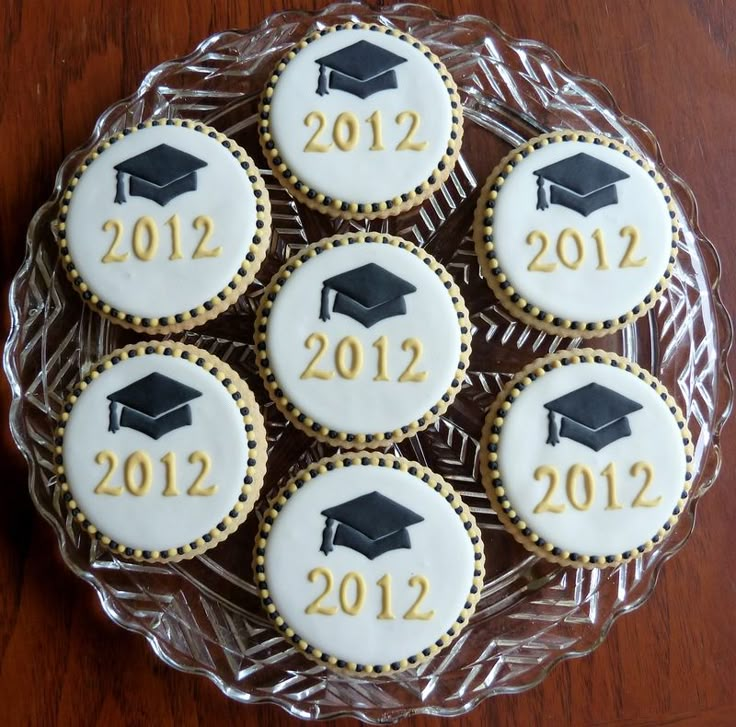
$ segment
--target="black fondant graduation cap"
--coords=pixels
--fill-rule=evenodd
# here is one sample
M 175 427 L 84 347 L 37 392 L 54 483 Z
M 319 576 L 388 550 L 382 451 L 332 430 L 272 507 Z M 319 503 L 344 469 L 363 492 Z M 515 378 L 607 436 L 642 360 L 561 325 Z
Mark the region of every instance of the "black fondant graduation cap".
M 120 427 L 127 427 L 140 432 L 156 440 L 173 430 L 189 425 L 193 422 L 189 402 L 203 395 L 198 391 L 158 372 L 154 372 L 114 393 L 106 397 L 110 400 L 109 413 L 109 431 L 115 433 Z
M 586 216 L 603 207 L 619 203 L 615 184 L 630 176 L 612 165 L 582 152 L 575 155 L 535 171 L 537 178 L 537 209 L 543 210 L 548 207 L 544 186 L 545 180 L 551 183 L 550 196 L 550 203 L 561 205 Z
M 364 99 L 377 92 L 398 88 L 396 73 L 391 69 L 408 60 L 366 40 L 362 40 L 316 60 L 319 65 L 319 76 L 317 93 L 321 96 L 329 93 L 328 89 L 341 90 Z M 326 68 L 331 69 L 328 83 Z
M 394 550 L 411 548 L 411 542 L 407 527 L 423 522 L 424 518 L 409 509 L 375 491 L 325 510 L 321 514 L 327 518 L 322 537 L 321 551 L 326 555 L 330 553 L 336 545 L 342 545 L 358 552 L 372 560 L 385 553 Z
M 161 144 L 122 162 L 114 167 L 117 172 L 117 188 L 114 202 L 120 204 L 126 202 L 124 183 L 124 175 L 129 174 L 129 195 L 147 198 L 163 206 L 179 195 L 197 189 L 197 170 L 208 165 L 206 162 L 192 155 L 165 144 Z
M 324 281 L 321 295 L 320 318 L 324 322 L 330 319 L 330 307 L 334 313 L 341 313 L 350 317 L 368 328 L 384 319 L 406 313 L 406 302 L 403 296 L 416 292 L 415 286 L 374 263 L 369 263 L 362 266 L 330 278 Z M 337 292 L 331 307 L 330 294 L 331 289 Z
M 593 450 L 598 451 L 615 441 L 631 434 L 627 415 L 642 409 L 642 405 L 602 385 L 592 383 L 545 404 L 548 411 L 548 422 L 549 426 L 547 443 L 555 446 L 559 441 L 559 437 L 569 438 Z M 561 418 L 558 434 L 557 415 Z

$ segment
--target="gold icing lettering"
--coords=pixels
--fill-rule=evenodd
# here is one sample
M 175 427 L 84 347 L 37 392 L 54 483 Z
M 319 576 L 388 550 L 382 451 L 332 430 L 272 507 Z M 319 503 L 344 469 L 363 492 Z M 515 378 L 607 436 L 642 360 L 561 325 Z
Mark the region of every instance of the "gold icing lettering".
M 543 498 L 536 506 L 533 511 L 536 514 L 545 512 L 560 513 L 564 511 L 566 507 L 564 503 L 554 504 L 551 502 L 559 482 L 559 473 L 555 468 L 548 465 L 543 465 L 536 468 L 533 475 L 535 480 L 539 481 L 545 478 L 549 478 L 549 486 Z
M 358 614 L 364 605 L 366 589 L 366 581 L 360 573 L 352 572 L 348 572 L 344 577 L 341 582 L 339 593 L 340 604 L 343 611 L 347 614 L 353 616 Z M 348 593 L 351 583 L 355 583 L 355 592 L 353 602 L 350 604 Z
M 188 460 L 190 464 L 200 464 L 201 468 L 200 472 L 195 480 L 187 491 L 187 494 L 193 496 L 210 496 L 215 494 L 219 488 L 215 483 L 203 488 L 202 483 L 209 473 L 212 464 L 210 456 L 204 451 L 198 450 L 190 454 Z
M 586 511 L 591 507 L 595 494 L 595 483 L 594 476 L 589 467 L 581 464 L 574 464 L 568 471 L 566 482 L 566 487 L 568 499 L 574 508 L 581 511 Z M 582 474 L 583 486 L 586 499 L 582 502 L 577 499 L 576 487 L 577 482 Z
M 408 582 L 409 586 L 413 588 L 418 586 L 420 590 L 418 597 L 408 611 L 405 613 L 403 618 L 407 620 L 431 620 L 434 616 L 436 611 L 432 610 L 423 613 L 419 611 L 419 607 L 427 595 L 430 587 L 429 581 L 424 575 L 415 575 L 410 577 Z
M 556 245 L 556 255 L 560 262 L 570 270 L 579 270 L 585 259 L 585 243 L 582 233 L 574 228 L 565 228 L 559 234 Z M 534 230 L 526 237 L 526 243 L 533 246 L 538 240 L 541 244 L 541 248 L 527 267 L 528 271 L 541 272 L 552 272 L 556 270 L 557 262 L 543 262 L 542 258 L 548 250 L 550 245 L 550 238 L 544 231 Z M 634 259 L 634 255 L 639 242 L 639 232 L 637 228 L 629 225 L 622 228 L 620 232 L 621 237 L 629 237 L 629 243 L 624 255 L 619 263 L 618 268 L 640 267 L 646 264 L 648 258 Z M 602 229 L 596 228 L 591 235 L 595 243 L 598 262 L 596 270 L 610 270 L 605 239 Z M 569 257 L 569 239 L 574 243 L 574 258 Z
M 598 270 L 608 270 L 609 266 L 603 233 L 600 229 L 596 229 L 592 234 L 595 241 L 598 258 L 598 264 L 596 268 Z
M 137 450 L 130 455 L 126 460 L 124 466 L 124 480 L 127 490 L 132 494 L 136 496 L 143 496 L 147 493 L 151 486 L 152 476 L 152 463 L 148 454 L 142 450 Z M 139 475 L 138 479 L 135 474 Z
M 105 233 L 114 229 L 114 237 L 111 245 L 107 252 L 101 259 L 102 263 L 125 262 L 128 258 L 130 254 L 126 252 L 121 254 L 116 253 L 115 251 L 121 240 L 123 232 L 123 225 L 121 220 L 115 219 L 110 219 L 105 222 L 102 228 Z
M 616 470 L 615 465 L 612 461 L 601 473 L 606 479 L 607 483 L 608 502 L 605 510 L 613 510 L 622 509 L 622 505 L 618 502 L 617 495 Z
M 329 345 L 329 342 L 326 334 L 319 332 L 310 334 L 304 344 L 307 349 L 311 349 L 315 344 L 318 345 L 317 351 L 305 370 L 301 373 L 300 379 L 315 378 L 325 380 L 331 379 L 334 375 L 333 371 L 320 370 L 316 368 L 319 361 L 325 353 Z
M 123 490 L 122 486 L 111 487 L 109 483 L 112 476 L 118 464 L 118 458 L 116 454 L 109 450 L 98 452 L 95 458 L 95 462 L 100 465 L 104 464 L 108 464 L 108 470 L 94 490 L 94 494 L 104 494 L 118 496 L 122 494 Z
M 537 254 L 526 268 L 530 271 L 545 272 L 553 272 L 557 267 L 557 263 L 553 262 L 544 263 L 540 261 L 542 257 L 548 250 L 550 243 L 549 237 L 543 232 L 536 230 L 529 233 L 526 239 L 526 244 L 533 245 L 538 239 L 541 243 L 541 248 Z
M 396 148 L 399 151 L 407 150 L 414 151 L 423 151 L 429 146 L 427 141 L 418 142 L 414 141 L 414 137 L 420 125 L 420 115 L 415 111 L 407 110 L 399 113 L 396 117 L 396 123 L 401 126 L 407 119 L 411 119 L 410 127 L 407 133 Z
M 359 340 L 351 335 L 340 340 L 336 349 L 335 358 L 335 365 L 340 376 L 345 379 L 351 380 L 356 378 L 362 369 L 363 363 L 363 349 Z M 349 349 L 351 362 L 349 367 L 346 363 L 346 357 Z
M 557 241 L 557 254 L 561 262 L 569 269 L 576 270 L 580 267 L 584 259 L 584 244 L 581 234 L 576 230 L 572 228 L 564 228 L 560 234 Z M 568 239 L 572 239 L 576 249 L 576 258 L 573 262 L 567 257 L 566 248 L 566 243 Z
M 589 467 L 580 463 L 575 463 L 567 470 L 566 489 L 567 498 L 574 509 L 585 512 L 590 509 L 596 497 L 596 479 Z M 534 480 L 540 480 L 548 476 L 550 483 L 544 497 L 533 510 L 535 514 L 545 512 L 560 513 L 565 510 L 565 504 L 552 504 L 551 500 L 558 484 L 559 476 L 556 469 L 548 465 L 541 465 L 534 472 Z M 647 501 L 646 495 L 653 481 L 654 469 L 650 463 L 640 461 L 631 466 L 630 472 L 633 477 L 637 477 L 643 472 L 645 476 L 645 482 L 631 504 L 632 507 L 657 507 L 662 501 L 662 495 Z M 605 478 L 607 486 L 607 503 L 604 510 L 621 510 L 624 506 L 618 501 L 618 488 L 616 466 L 611 461 L 600 474 Z M 579 500 L 578 483 L 582 479 L 584 498 Z
M 626 251 L 619 265 L 620 268 L 635 267 L 641 267 L 645 265 L 648 259 L 647 256 L 636 261 L 633 257 L 639 242 L 639 233 L 638 228 L 628 225 L 621 229 L 620 233 L 621 237 L 629 237 L 629 242 Z
M 154 219 L 149 216 L 144 216 L 136 220 L 133 230 L 132 246 L 135 256 L 142 261 L 149 261 L 154 258 L 158 249 L 159 237 L 158 228 Z
M 413 355 L 409 364 L 399 378 L 398 382 L 422 382 L 426 380 L 428 375 L 426 371 L 417 372 L 413 369 L 418 363 L 423 351 L 423 345 L 418 339 L 414 338 L 404 339 L 402 346 L 402 350 L 407 351 L 411 350 Z
M 346 152 L 353 150 L 360 141 L 360 122 L 354 113 L 347 111 L 339 114 L 332 125 L 332 139 L 334 143 L 325 143 L 320 139 L 326 132 L 330 122 L 322 111 L 310 111 L 304 119 L 304 125 L 309 128 L 316 124 L 316 129 L 304 147 L 305 152 L 327 153 L 335 146 L 340 150 Z M 396 116 L 395 123 L 400 126 L 409 121 L 409 128 L 404 137 L 396 147 L 396 151 L 422 151 L 429 147 L 429 141 L 415 141 L 421 121 L 420 113 L 410 110 L 404 110 Z M 375 110 L 364 122 L 370 125 L 372 141 L 369 151 L 384 151 L 383 126 L 383 118 L 380 110 Z
M 335 615 L 340 610 L 347 615 L 356 616 L 361 612 L 365 604 L 367 589 L 365 578 L 361 573 L 352 571 L 347 573 L 341 580 L 339 590 L 339 601 L 340 607 L 323 605 L 323 601 L 332 593 L 335 581 L 331 569 L 317 566 L 306 575 L 310 583 L 315 583 L 320 578 L 324 579 L 324 588 L 321 594 L 304 609 L 306 614 Z M 422 612 L 420 608 L 430 589 L 430 582 L 425 575 L 414 575 L 408 579 L 409 588 L 419 588 L 419 593 L 412 605 L 402 618 L 406 620 L 430 620 L 436 615 L 434 610 Z M 393 612 L 392 601 L 392 579 L 390 574 L 385 574 L 375 583 L 381 589 L 381 612 L 375 617 L 379 620 L 392 620 L 396 618 Z
M 384 334 L 372 344 L 378 351 L 377 368 L 377 374 L 373 379 L 373 381 L 389 381 L 388 368 L 388 339 Z
M 382 136 L 382 118 L 380 110 L 376 110 L 366 121 L 371 124 L 373 137 L 373 142 L 370 148 L 371 151 L 381 151 L 385 149 Z
M 321 143 L 316 140 L 322 134 L 326 126 L 327 122 L 325 115 L 320 111 L 313 111 L 308 113 L 304 120 L 304 125 L 310 127 L 316 120 L 318 127 L 303 149 L 306 152 L 313 152 L 324 153 L 329 151 L 333 147 L 331 143 L 327 144 Z
M 163 496 L 178 496 L 180 493 L 177 487 L 176 482 L 177 477 L 176 458 L 175 454 L 172 452 L 168 452 L 159 460 L 164 464 L 166 472 L 166 486 L 163 492 Z
M 377 581 L 377 585 L 381 588 L 381 611 L 377 617 L 380 620 L 391 620 L 395 619 L 392 609 L 391 574 L 386 574 Z
M 193 227 L 197 230 L 204 229 L 203 234 L 198 244 L 192 257 L 194 259 L 217 257 L 221 255 L 223 250 L 221 246 L 212 249 L 208 249 L 207 245 L 214 231 L 214 221 L 210 216 L 204 215 L 199 215 L 193 222 Z
M 323 592 L 311 603 L 306 607 L 305 612 L 307 614 L 335 615 L 337 612 L 337 606 L 323 606 L 321 602 L 333 590 L 334 581 L 332 573 L 328 568 L 318 567 L 311 570 L 307 577 L 311 584 L 321 577 L 325 579 L 325 587 Z
M 364 348 L 359 338 L 348 335 L 340 340 L 335 351 L 335 367 L 340 377 L 347 380 L 354 380 L 360 375 L 364 364 Z M 316 368 L 329 349 L 329 339 L 324 332 L 316 332 L 309 335 L 304 346 L 308 349 L 318 346 L 314 356 L 300 376 L 301 379 L 316 378 L 328 381 L 334 377 L 335 371 Z M 428 371 L 415 371 L 423 353 L 423 345 L 418 338 L 407 338 L 402 343 L 402 350 L 413 353 L 408 365 L 398 379 L 399 383 L 424 382 L 428 377 Z M 377 371 L 372 381 L 389 381 L 388 342 L 387 336 L 382 336 L 371 344 L 377 351 Z
M 133 252 L 138 259 L 145 262 L 153 260 L 157 255 L 159 244 L 159 229 L 155 219 L 149 216 L 144 216 L 136 220 L 133 228 L 132 245 Z M 223 250 L 221 246 L 209 250 L 207 245 L 214 231 L 214 221 L 210 216 L 200 215 L 193 222 L 193 227 L 197 230 L 203 229 L 203 234 L 191 258 L 196 259 L 221 256 Z M 109 249 L 102 259 L 102 263 L 125 262 L 129 257 L 129 252 L 119 253 L 115 252 L 122 239 L 124 228 L 122 221 L 113 219 L 106 221 L 103 226 L 104 231 L 114 230 L 114 239 Z M 169 226 L 171 235 L 171 252 L 168 259 L 173 261 L 183 259 L 181 229 L 181 222 L 178 214 L 173 214 L 164 224 Z
M 644 499 L 646 494 L 653 481 L 654 475 L 654 469 L 650 463 L 640 461 L 633 464 L 630 471 L 632 476 L 637 477 L 643 472 L 645 475 L 645 482 L 632 503 L 632 507 L 656 507 L 662 502 L 662 494 L 651 500 Z
M 360 133 L 359 121 L 355 114 L 351 112 L 344 112 L 338 115 L 333 127 L 333 139 L 338 148 L 343 151 L 349 151 L 353 149 L 359 141 Z
M 178 260 L 183 258 L 181 246 L 181 228 L 179 214 L 174 214 L 164 223 L 169 226 L 171 231 L 171 236 L 172 252 L 168 259 L 171 260 Z

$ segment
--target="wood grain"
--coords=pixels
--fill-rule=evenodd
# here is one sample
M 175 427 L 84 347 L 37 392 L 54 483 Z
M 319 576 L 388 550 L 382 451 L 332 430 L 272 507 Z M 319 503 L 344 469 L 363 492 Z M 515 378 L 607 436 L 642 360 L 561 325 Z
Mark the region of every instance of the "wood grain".
M 206 679 L 181 674 L 159 662 L 143 639 L 109 622 L 91 589 L 72 576 L 62 565 L 51 530 L 34 511 L 27 492 L 25 464 L 11 442 L 6 419 L 10 393 L 2 380 L 3 505 L 0 514 L 0 709 L 3 725 L 160 725 L 239 724 L 281 726 L 295 721 L 274 707 L 246 706 L 229 701 Z M 736 310 L 736 243 L 733 214 L 736 179 L 736 3 L 719 0 L 525 0 L 448 0 L 430 3 L 447 16 L 476 12 L 497 22 L 511 35 L 539 39 L 556 49 L 571 68 L 606 82 L 624 112 L 646 123 L 659 138 L 667 164 L 689 182 L 700 202 L 700 225 L 718 247 L 724 266 L 722 291 L 730 310 Z M 56 169 L 67 153 L 86 140 L 98 115 L 111 103 L 133 92 L 149 67 L 186 53 L 208 34 L 230 27 L 250 27 L 275 10 L 323 7 L 319 2 L 159 0 L 100 3 L 94 0 L 10 0 L 0 5 L 0 145 L 0 267 L 4 292 L 21 259 L 25 229 L 35 209 L 51 194 Z M 724 725 L 736 723 L 736 571 L 730 562 L 736 492 L 733 455 L 736 431 L 732 425 L 724 434 L 725 463 L 718 483 L 701 503 L 696 531 L 682 552 L 665 566 L 655 593 L 644 607 L 620 619 L 594 655 L 560 664 L 540 686 L 522 695 L 495 698 L 454 723 L 458 725 Z M 414 718 L 414 725 L 437 724 L 439 719 Z M 4 331 L 10 323 L 7 308 L 3 307 Z

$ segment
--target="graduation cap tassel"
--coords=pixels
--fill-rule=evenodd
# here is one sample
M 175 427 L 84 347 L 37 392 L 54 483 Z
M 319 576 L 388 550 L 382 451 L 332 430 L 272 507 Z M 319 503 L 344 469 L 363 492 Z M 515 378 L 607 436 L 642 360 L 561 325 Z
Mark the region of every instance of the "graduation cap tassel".
M 115 433 L 120 428 L 120 424 L 119 419 L 120 419 L 119 406 L 118 402 L 110 401 L 109 410 L 109 424 L 108 431 Z
M 546 210 L 549 206 L 547 201 L 545 192 L 544 187 L 544 180 L 541 176 L 537 176 L 537 201 L 536 210 Z
M 555 446 L 559 441 L 557 422 L 556 421 L 554 412 L 550 410 L 548 413 L 548 437 L 546 443 Z
M 320 320 L 324 321 L 330 320 L 329 303 L 329 297 L 330 287 L 326 285 L 323 285 L 321 295 Z
M 117 177 L 116 182 L 117 182 L 116 195 L 113 203 L 120 204 L 125 203 L 126 201 L 124 186 L 124 172 L 118 170 L 116 177 Z
M 321 96 L 328 94 L 327 79 L 327 74 L 326 69 L 324 65 L 320 65 L 318 85 L 316 93 Z
M 320 551 L 327 555 L 334 549 L 333 543 L 334 533 L 334 526 L 335 520 L 328 517 L 322 534 L 322 543 L 320 549 Z

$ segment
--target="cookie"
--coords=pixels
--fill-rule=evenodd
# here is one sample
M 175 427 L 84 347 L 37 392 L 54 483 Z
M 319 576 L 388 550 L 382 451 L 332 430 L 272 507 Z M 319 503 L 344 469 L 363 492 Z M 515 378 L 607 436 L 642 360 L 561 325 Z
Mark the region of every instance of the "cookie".
M 56 432 L 56 473 L 62 499 L 82 528 L 115 553 L 139 561 L 173 561 L 189 558 L 215 546 L 237 528 L 251 510 L 261 488 L 266 462 L 266 441 L 263 421 L 250 389 L 228 365 L 205 351 L 172 341 L 150 341 L 117 350 L 92 367 L 87 375 L 74 388 L 65 403 Z
M 191 328 L 213 318 L 237 300 L 252 281 L 264 257 L 270 241 L 270 206 L 267 193 L 255 164 L 237 143 L 207 126 L 194 121 L 160 119 L 143 123 L 106 139 L 91 152 L 72 177 L 63 196 L 58 221 L 58 238 L 64 267 L 71 282 L 88 305 L 114 323 L 145 333 L 173 332 Z
M 500 521 L 522 545 L 532 552 L 554 562 L 579 567 L 612 567 L 649 551 L 669 534 L 685 504 L 692 481 L 693 444 L 682 412 L 662 384 L 647 371 L 624 357 L 598 350 L 584 349 L 552 354 L 527 366 L 506 385 L 489 411 L 483 431 L 481 449 L 482 480 Z
M 279 62 L 266 85 L 260 105 L 259 137 L 267 160 L 277 178 L 297 200 L 320 212 L 349 219 L 370 219 L 398 214 L 423 202 L 448 177 L 458 157 L 462 136 L 462 107 L 454 81 L 440 59 L 422 43 L 399 30 L 379 25 L 350 22 L 314 32 L 291 49 Z
M 679 225 L 669 189 L 659 172 L 644 158 L 616 140 L 586 132 L 558 131 L 530 140 L 507 155 L 489 177 L 480 196 L 474 224 L 475 243 L 484 276 L 495 295 L 506 309 L 525 323 L 555 335 L 589 337 L 607 335 L 646 314 L 669 283 L 677 251 Z
M 469 360 L 471 331 L 468 313 L 460 292 L 449 274 L 429 253 L 400 238 L 379 234 L 364 233 L 327 238 L 304 249 L 288 260 L 264 291 L 255 329 L 256 356 L 260 372 L 271 397 L 290 422 L 310 435 L 340 447 L 374 447 L 403 439 L 426 427 L 448 408 L 462 384 Z
M 325 458 L 297 474 L 272 501 L 259 530 L 254 557 L 255 580 L 265 611 L 280 633 L 313 660 L 349 675 L 371 676 L 403 671 L 434 656 L 457 636 L 472 615 L 480 595 L 484 571 L 483 547 L 475 520 L 457 493 L 440 477 L 419 464 L 388 455 L 362 452 Z

